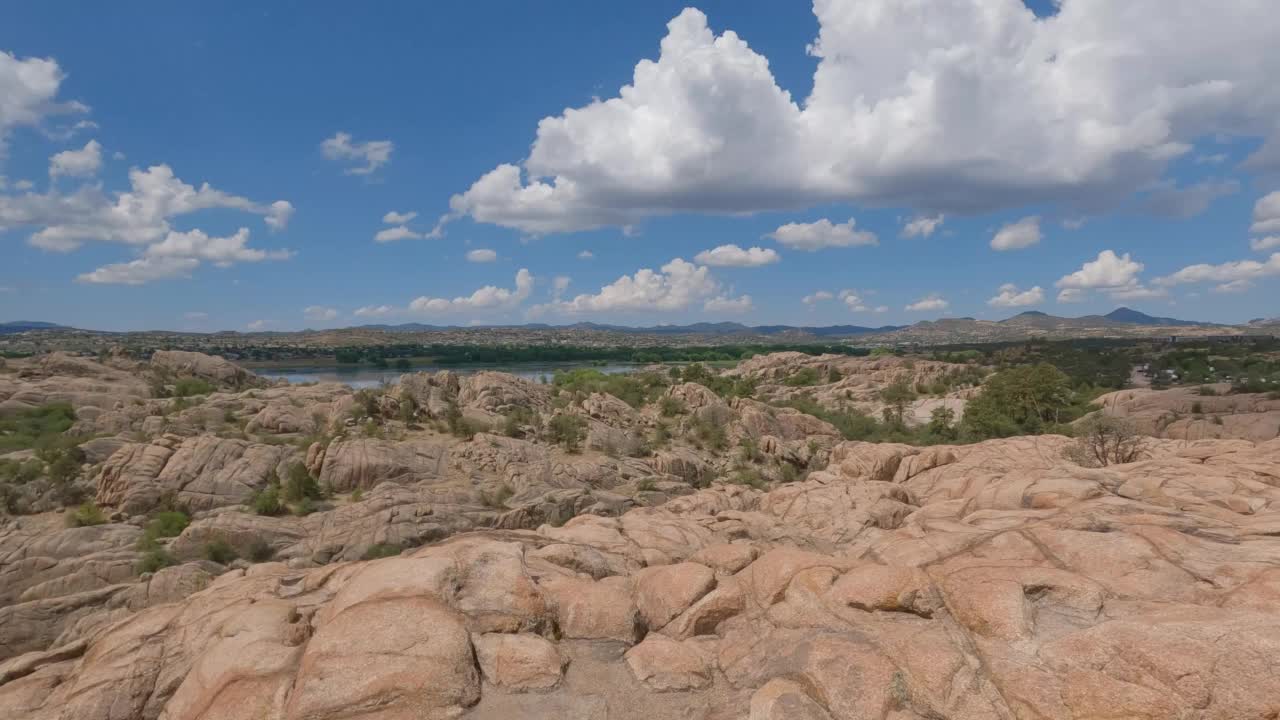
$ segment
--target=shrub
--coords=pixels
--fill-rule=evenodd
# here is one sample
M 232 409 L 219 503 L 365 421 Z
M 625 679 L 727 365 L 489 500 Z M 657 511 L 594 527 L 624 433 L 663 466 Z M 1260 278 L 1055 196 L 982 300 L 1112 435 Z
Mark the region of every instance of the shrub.
M 289 505 L 289 510 L 294 516 L 304 517 L 316 511 L 316 507 L 314 501 L 310 498 L 304 497 L 303 499 Z
M 1131 423 L 1126 420 L 1099 413 L 1090 416 L 1078 424 L 1076 442 L 1065 451 L 1065 455 L 1072 461 L 1087 467 L 1095 467 L 1134 462 L 1141 455 L 1145 442 Z
M 1197 394 L 1201 396 L 1214 396 L 1218 395 L 1216 389 L 1211 386 L 1207 385 L 1202 385 L 1197 388 Z
M 1196 401 L 1192 403 L 1191 412 L 1198 415 L 1203 413 L 1203 406 L 1200 401 Z
M 200 395 L 207 395 L 215 392 L 216 388 L 208 382 L 199 378 L 183 378 L 176 381 L 174 388 L 173 395 L 178 398 L 185 398 Z
M 291 502 L 297 502 L 309 499 L 320 499 L 323 495 L 317 481 L 310 473 L 302 462 L 294 462 L 289 467 L 283 490 L 285 500 Z
M 907 406 L 916 398 L 916 394 L 905 379 L 899 379 L 882 390 L 880 394 L 881 401 L 886 405 L 885 412 L 886 421 L 901 427 L 905 427 L 905 414 Z
M 1010 368 L 996 373 L 986 380 L 980 393 L 967 405 L 962 424 L 965 433 L 975 439 L 1041 433 L 1046 425 L 1068 422 L 1080 412 L 1076 395 L 1072 390 L 1067 376 L 1050 364 L 1042 363 L 1037 365 Z
M 355 488 L 350 494 L 349 498 L 351 503 L 357 503 L 363 501 L 363 491 L 359 488 Z
M 393 557 L 399 555 L 404 550 L 399 545 L 384 543 L 379 543 L 369 547 L 361 558 L 364 560 L 370 560 L 382 558 Z
M 768 483 L 757 470 L 743 468 L 738 470 L 735 474 L 730 477 L 730 482 L 755 488 L 761 490 L 767 489 Z
M 238 555 L 233 547 L 224 540 L 218 539 L 207 543 L 203 549 L 203 554 L 206 559 L 219 564 L 226 565 L 238 558 Z
M 136 569 L 139 574 L 146 573 L 153 573 L 163 568 L 178 564 L 176 560 L 167 550 L 157 547 L 145 552 L 136 565 Z
M 637 482 L 636 487 L 637 492 L 649 492 L 655 490 L 656 484 L 653 478 L 643 478 Z
M 937 437 L 950 440 L 955 439 L 958 434 L 954 425 L 955 415 L 955 411 L 945 406 L 940 406 L 933 409 L 930 416 L 930 421 L 928 425 L 928 431 Z
M 704 417 L 696 417 L 690 427 L 691 440 L 697 445 L 713 451 L 722 451 L 727 445 L 727 437 L 724 423 L 719 423 Z
M 510 485 L 503 483 L 491 493 L 481 492 L 480 497 L 481 503 L 487 507 L 499 509 L 505 509 L 506 503 L 515 493 L 514 489 Z
M 277 481 L 272 481 L 264 489 L 257 492 L 250 498 L 250 506 L 255 514 L 266 516 L 274 516 L 282 514 L 284 508 L 280 498 L 280 487 Z
M 552 442 L 563 445 L 568 452 L 577 453 L 585 436 L 586 421 L 577 415 L 562 413 L 554 416 L 547 426 L 549 438 Z
M 67 403 L 52 403 L 37 407 L 26 409 L 10 417 L 0 418 L 0 454 L 31 448 L 41 449 L 53 445 L 60 445 L 63 440 L 62 434 L 68 431 L 74 423 L 76 418 L 73 408 Z
M 832 384 L 840 382 L 843 378 L 843 375 L 839 369 L 833 366 L 828 371 L 827 382 Z
M 535 418 L 534 413 L 528 408 L 518 406 L 509 410 L 503 417 L 501 429 L 501 434 L 513 438 L 522 438 L 525 434 L 525 428 L 534 424 Z
M 261 538 L 254 538 L 250 543 L 247 549 L 247 558 L 252 562 L 256 563 L 267 562 L 273 558 L 275 551 L 273 547 Z
M 783 384 L 790 387 L 800 387 L 816 385 L 820 382 L 821 377 L 817 368 L 805 367 L 798 370 L 785 379 L 784 378 Z
M 154 514 L 149 521 L 145 530 L 145 536 L 151 539 L 174 537 L 178 536 L 189 525 L 190 519 L 186 513 L 178 511 L 163 511 Z
M 67 523 L 68 527 L 84 527 L 105 524 L 107 520 L 101 509 L 91 501 L 84 503 L 73 511 L 68 511 L 67 518 Z
M 659 406 L 661 417 L 672 417 L 684 414 L 687 410 L 685 403 L 680 399 L 675 397 L 667 396 L 661 399 Z

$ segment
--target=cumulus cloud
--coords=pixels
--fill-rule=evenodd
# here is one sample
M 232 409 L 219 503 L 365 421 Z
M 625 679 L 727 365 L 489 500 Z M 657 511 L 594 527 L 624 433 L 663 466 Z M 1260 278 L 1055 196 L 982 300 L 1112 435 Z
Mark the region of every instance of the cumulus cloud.
M 1067 288 L 1061 290 L 1058 294 L 1056 299 L 1058 303 L 1076 303 L 1083 302 L 1086 298 L 1086 294 L 1083 290 L 1071 288 Z
M 1251 281 L 1265 277 L 1280 275 L 1280 252 L 1271 254 L 1266 261 L 1245 260 L 1233 261 L 1215 265 L 1211 264 L 1197 264 L 1185 267 L 1170 275 L 1157 278 L 1152 283 L 1162 286 L 1169 286 L 1207 282 L 1230 283 L 1240 281 Z
M 1249 231 L 1255 233 L 1265 233 L 1280 232 L 1280 191 L 1275 191 L 1259 199 L 1255 204 L 1253 214 L 1253 222 Z
M 102 161 L 102 146 L 95 140 L 90 140 L 81 150 L 68 150 L 57 153 L 50 158 L 49 175 L 54 178 L 62 176 L 73 177 L 90 177 L 96 174 L 101 167 Z
M 360 142 L 353 142 L 353 137 L 348 133 L 341 131 L 321 143 L 321 151 L 327 159 L 355 163 L 344 169 L 344 174 L 367 176 L 373 173 L 389 161 L 394 147 L 392 142 L 387 140 Z
M 905 238 L 925 237 L 929 237 L 944 223 L 944 215 L 939 214 L 935 216 L 917 216 L 906 222 L 901 232 L 901 236 Z
M 1263 237 L 1251 239 L 1250 245 L 1251 249 L 1258 252 L 1275 249 L 1280 249 L 1280 235 Z
M 1114 288 L 1129 286 L 1137 282 L 1137 276 L 1144 268 L 1143 264 L 1132 259 L 1129 253 L 1119 256 L 1113 250 L 1105 250 L 1100 252 L 1095 260 L 1084 263 L 1080 269 L 1059 279 L 1055 284 L 1057 288 L 1080 290 Z
M 594 258 L 594 253 L 589 250 L 582 250 L 576 255 L 580 259 L 590 259 Z
M 338 319 L 339 313 L 335 308 L 314 305 L 304 308 L 304 315 L 307 320 L 319 322 L 326 322 Z
M 93 284 L 111 284 L 140 285 L 150 282 L 165 279 L 190 277 L 191 272 L 199 266 L 200 261 L 194 258 L 179 257 L 149 256 L 123 263 L 110 264 L 78 276 L 76 281 Z
M 712 313 L 743 313 L 751 311 L 753 307 L 751 296 L 745 294 L 738 297 L 721 296 L 709 299 L 705 301 L 703 307 L 704 311 Z
M 1042 238 L 1040 226 L 1040 218 L 1036 216 L 1031 216 L 1003 226 L 993 237 L 989 245 L 995 250 L 1002 251 L 1021 249 L 1038 244 Z
M 932 294 L 906 306 L 906 311 L 935 311 L 946 310 L 949 306 L 949 302 L 936 294 Z
M 1154 186 L 1147 194 L 1143 201 L 1144 206 L 1150 213 L 1177 218 L 1189 218 L 1200 214 L 1207 210 L 1214 200 L 1236 193 L 1240 190 L 1240 183 L 1235 180 L 1210 180 L 1184 187 L 1179 187 L 1171 181 L 1165 181 Z
M 408 239 L 421 239 L 425 236 L 422 233 L 414 231 L 404 225 L 400 225 L 395 227 L 384 229 L 376 233 L 374 237 L 376 243 L 385 243 Z
M 522 268 L 516 273 L 514 289 L 502 288 L 490 285 L 480 288 L 468 296 L 461 296 L 450 299 L 422 296 L 415 299 L 409 304 L 409 311 L 421 313 L 436 313 L 473 310 L 497 310 L 514 308 L 528 298 L 533 289 L 534 277 L 528 270 Z
M 828 219 L 824 218 L 812 223 L 789 223 L 781 226 L 766 236 L 792 249 L 814 251 L 826 248 L 877 245 L 878 239 L 874 233 L 855 229 L 856 221 L 852 218 L 841 224 L 834 224 Z
M 700 301 L 704 302 L 718 298 L 725 299 L 720 283 L 711 275 L 708 267 L 676 258 L 661 267 L 658 271 L 648 268 L 641 269 L 631 275 L 624 275 L 594 293 L 579 294 L 573 298 L 537 307 L 538 313 L 552 311 L 570 314 L 593 312 L 636 311 L 642 312 L 683 310 Z
M 1226 294 L 1239 293 L 1245 292 L 1252 288 L 1254 284 L 1251 280 L 1243 279 L 1239 279 L 1217 285 L 1213 289 L 1214 292 Z
M 266 260 L 284 260 L 293 257 L 293 252 L 286 249 L 273 250 L 269 251 L 246 247 L 251 232 L 246 228 L 240 228 L 235 234 L 225 237 L 211 237 L 201 230 L 194 230 L 186 232 L 170 232 L 162 242 L 146 247 L 145 254 L 152 257 L 183 257 L 209 261 L 220 267 L 226 267 L 237 262 L 260 262 Z
M 820 290 L 802 298 L 802 303 L 806 305 L 813 306 L 820 302 L 832 300 L 835 296 L 830 291 Z
M 385 304 L 380 306 L 364 306 L 355 310 L 353 314 L 358 317 L 384 317 L 393 314 L 396 310 L 391 306 Z
M 88 112 L 88 107 L 78 102 L 58 102 L 57 97 L 65 75 L 54 59 L 29 58 L 19 59 L 15 55 L 0 50 L 0 113 L 0 160 L 6 156 L 8 136 L 16 127 L 40 127 L 46 119 L 57 115 Z
M 1272 51 L 1280 20 L 1253 0 L 1226 0 L 1204 14 L 1197 0 L 1143 0 L 1061 3 L 1051 20 L 1039 20 L 1021 0 L 954 0 L 922 12 L 920 4 L 898 0 L 815 0 L 818 36 L 808 49 L 817 62 L 811 93 L 800 102 L 778 86 L 766 60 L 733 31 L 713 33 L 703 12 L 688 8 L 670 22 L 656 58 L 638 61 L 630 82 L 614 95 L 542 120 L 524 163 L 499 165 L 451 200 L 452 213 L 537 234 L 635 223 L 647 217 L 682 212 L 738 213 L 840 202 L 895 204 L 945 212 L 980 212 L 1044 202 L 1089 210 L 1112 206 L 1163 177 L 1169 162 L 1193 151 L 1196 140 L 1214 134 L 1261 137 L 1265 143 L 1246 165 L 1263 170 L 1280 164 L 1280 88 L 1274 83 L 1280 60 Z
M 86 241 L 102 241 L 138 245 L 145 245 L 161 241 L 172 230 L 171 221 L 178 217 L 206 209 L 230 209 L 262 216 L 270 229 L 283 229 L 292 213 L 292 205 L 284 201 L 265 204 L 218 190 L 206 183 L 197 188 L 180 180 L 168 165 L 157 165 L 143 170 L 135 168 L 129 171 L 130 190 L 109 195 L 97 186 L 84 186 L 67 195 L 51 189 L 48 193 L 16 196 L 0 195 L 0 226 L 38 228 L 28 239 L 32 245 L 48 250 L 64 252 L 74 250 Z
M 845 289 L 840 291 L 838 297 L 846 306 L 852 312 L 883 312 L 887 311 L 887 307 L 881 306 L 873 308 L 866 303 L 861 295 L 870 293 L 861 293 L 852 289 Z
M 1138 284 L 1131 285 L 1118 288 L 1112 288 L 1105 291 L 1112 300 L 1124 300 L 1147 299 L 1163 298 L 1168 296 L 1168 291 L 1162 288 L 1153 288 Z
M 390 211 L 382 217 L 383 222 L 387 224 L 400 225 L 407 224 L 418 216 L 417 211 L 412 211 L 405 213 L 401 213 L 394 211 Z
M 552 285 L 551 294 L 554 300 L 559 300 L 567 290 L 571 282 L 571 278 L 567 276 L 561 275 L 554 277 Z
M 725 244 L 710 250 L 705 250 L 695 255 L 695 261 L 707 265 L 721 267 L 757 267 L 775 263 L 780 260 L 780 256 L 775 250 L 756 247 L 744 249 L 735 244 Z
M 476 263 L 486 263 L 495 261 L 497 258 L 497 253 L 490 249 L 475 249 L 466 253 L 466 258 L 469 262 Z
M 1039 285 L 1024 291 L 1019 289 L 1015 284 L 1007 283 L 999 287 L 999 294 L 989 299 L 986 304 L 996 307 L 1010 308 L 1031 306 L 1040 304 L 1044 302 L 1044 291 Z

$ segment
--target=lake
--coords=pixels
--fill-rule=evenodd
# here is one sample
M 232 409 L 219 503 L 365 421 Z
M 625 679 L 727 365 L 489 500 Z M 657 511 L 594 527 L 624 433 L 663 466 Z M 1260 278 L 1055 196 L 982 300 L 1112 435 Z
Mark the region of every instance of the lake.
M 535 382 L 545 375 L 549 382 L 557 371 L 566 371 L 581 368 L 589 368 L 608 374 L 628 373 L 639 369 L 642 365 L 629 363 L 614 363 L 602 365 L 566 362 L 562 363 L 524 363 L 473 365 L 416 365 L 407 370 L 366 366 L 311 366 L 252 368 L 257 375 L 270 379 L 284 379 L 293 384 L 319 382 L 339 382 L 356 389 L 377 387 L 385 383 L 397 383 L 402 375 L 410 373 L 450 370 L 462 375 L 472 374 L 483 371 L 505 372 Z

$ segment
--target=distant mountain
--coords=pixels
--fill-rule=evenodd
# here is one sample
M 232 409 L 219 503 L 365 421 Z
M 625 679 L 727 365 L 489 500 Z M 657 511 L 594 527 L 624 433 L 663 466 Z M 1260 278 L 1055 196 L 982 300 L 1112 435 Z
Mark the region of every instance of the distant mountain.
M 565 326 L 555 326 L 541 323 L 520 325 L 484 326 L 467 326 L 465 329 L 520 329 L 538 330 L 561 329 L 653 335 L 672 335 L 751 336 L 755 335 L 770 336 L 791 334 L 824 337 L 843 337 L 888 332 L 901 329 L 906 326 L 889 325 L 877 327 L 868 327 L 851 325 L 815 326 L 770 325 L 764 326 L 749 326 L 735 322 L 703 322 L 684 325 L 663 325 L 636 327 L 588 322 L 580 322 Z M 441 326 L 416 323 L 405 323 L 396 325 L 380 324 L 363 325 L 352 329 L 375 330 L 390 332 L 428 332 L 464 329 L 462 326 Z
M 1217 324 L 1182 320 L 1173 318 L 1152 316 L 1126 307 L 1121 307 L 1102 317 L 1120 323 L 1143 325 L 1170 326 L 1212 326 Z
M 12 321 L 8 322 L 0 323 L 0 335 L 20 333 L 35 330 L 63 330 L 71 328 L 54 323 L 35 321 Z

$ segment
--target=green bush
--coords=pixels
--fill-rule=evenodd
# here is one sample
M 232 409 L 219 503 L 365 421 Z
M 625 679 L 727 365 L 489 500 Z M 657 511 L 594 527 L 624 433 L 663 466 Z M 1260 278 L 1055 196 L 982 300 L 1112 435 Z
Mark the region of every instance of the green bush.
M 506 503 L 515 493 L 514 489 L 510 485 L 503 483 L 491 493 L 481 492 L 480 497 L 481 503 L 488 507 L 498 509 L 505 509 Z
M 255 538 L 250 543 L 247 549 L 247 558 L 252 562 L 257 563 L 266 562 L 273 559 L 275 551 L 273 547 L 261 538 Z
M 684 414 L 688 411 L 685 404 L 681 399 L 674 397 L 668 396 L 662 398 L 660 402 L 660 413 L 662 417 L 673 417 Z
M 1197 388 L 1197 394 L 1201 396 L 1215 396 L 1219 394 L 1216 389 L 1211 386 L 1207 385 L 1202 385 Z
M 21 450 L 34 448 L 38 450 L 52 446 L 63 445 L 66 439 L 61 437 L 74 424 L 76 417 L 72 407 L 65 403 L 53 403 L 23 410 L 10 417 L 0 418 L 0 454 Z
M 0 458 L 0 482 L 18 485 L 23 485 L 40 478 L 44 471 L 44 464 L 38 459 L 28 459 L 24 461 Z
M 398 556 L 404 550 L 399 545 L 384 543 L 379 543 L 369 547 L 361 558 L 364 560 L 370 560 Z
M 205 380 L 198 378 L 181 378 L 175 382 L 173 395 L 178 398 L 185 398 L 202 395 L 207 395 L 216 391 L 215 386 Z
M 817 385 L 821 379 L 820 372 L 815 368 L 809 367 L 805 367 L 796 371 L 784 380 L 783 384 L 790 387 L 800 387 Z
M 238 555 L 233 547 L 224 540 L 218 539 L 207 543 L 203 549 L 203 554 L 206 559 L 219 564 L 226 565 L 237 559 Z
M 982 439 L 1027 434 L 1039 434 L 1049 425 L 1066 423 L 1082 415 L 1086 409 L 1084 401 L 1073 390 L 1066 375 L 1050 364 L 1042 363 L 1038 365 L 1015 367 L 997 372 L 986 380 L 980 393 L 968 403 L 962 422 L 965 433 L 975 439 Z
M 137 564 L 136 569 L 139 574 L 146 573 L 153 573 L 165 567 L 176 565 L 177 561 L 168 551 L 162 548 L 156 547 L 145 552 Z
M 553 383 L 556 387 L 564 391 L 586 394 L 597 392 L 605 393 L 615 396 L 635 408 L 641 407 L 654 399 L 667 385 L 667 380 L 657 373 L 608 374 L 589 368 L 580 368 L 575 370 L 558 372 L 554 375 Z
M 1203 413 L 1203 406 L 1200 401 L 1196 401 L 1192 403 L 1191 412 L 1198 415 Z
M 180 535 L 185 528 L 189 525 L 190 519 L 186 513 L 178 511 L 164 511 L 153 514 L 145 529 L 145 536 L 154 539 L 173 537 Z
M 579 451 L 585 435 L 586 421 L 579 416 L 566 413 L 562 413 L 554 416 L 547 425 L 548 436 L 550 441 L 564 446 L 568 452 L 575 453 Z
M 266 516 L 274 516 L 282 514 L 285 510 L 280 497 L 280 487 L 278 482 L 269 482 L 268 486 L 252 495 L 249 505 L 255 514 Z
M 289 467 L 283 490 L 285 500 L 291 502 L 299 502 L 305 499 L 322 499 L 322 493 L 318 483 L 302 462 L 294 462 Z
M 74 510 L 67 513 L 67 523 L 68 527 L 84 527 L 104 524 L 108 521 L 101 509 L 91 501 L 82 504 Z
M 355 488 L 350 494 L 349 498 L 350 502 L 355 503 L 361 502 L 363 499 L 363 491 L 359 488 Z

